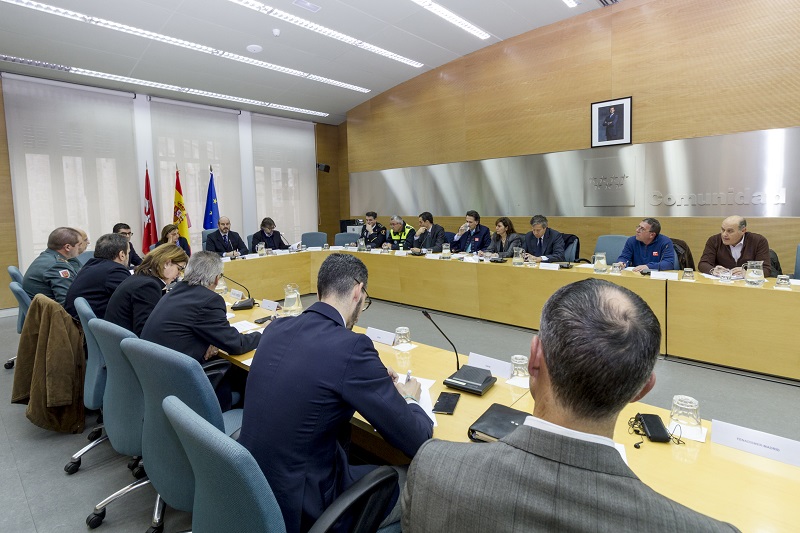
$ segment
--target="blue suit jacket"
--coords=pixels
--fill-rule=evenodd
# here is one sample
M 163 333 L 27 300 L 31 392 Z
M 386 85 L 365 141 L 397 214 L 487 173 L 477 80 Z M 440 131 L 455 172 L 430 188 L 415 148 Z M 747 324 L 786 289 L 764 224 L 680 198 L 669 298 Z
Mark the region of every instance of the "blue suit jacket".
M 479 251 L 485 251 L 491 245 L 491 235 L 488 228 L 479 224 L 477 224 L 474 236 L 470 236 L 470 231 L 465 232 L 458 240 L 454 239 L 451 245 L 451 251 L 460 252 L 466 251 L 467 245 L 470 240 L 472 240 L 471 252 L 476 253 Z
M 253 454 L 270 484 L 280 505 L 288 533 L 308 530 L 321 513 L 345 490 L 375 466 L 357 467 L 349 465 L 346 452 L 350 419 L 356 410 L 372 424 L 386 441 L 410 457 L 432 434 L 432 422 L 418 405 L 408 404 L 398 393 L 369 338 L 346 329 L 338 310 L 323 302 L 316 302 L 299 317 L 280 319 L 267 327 L 257 350 L 248 376 L 242 427 L 239 442 Z
M 561 262 L 565 261 L 565 245 L 563 237 L 561 233 L 549 227 L 547 227 L 542 237 L 543 251 L 541 255 L 547 257 L 547 262 Z M 525 239 L 525 248 L 527 253 L 534 254 L 537 239 L 531 231 L 526 234 Z

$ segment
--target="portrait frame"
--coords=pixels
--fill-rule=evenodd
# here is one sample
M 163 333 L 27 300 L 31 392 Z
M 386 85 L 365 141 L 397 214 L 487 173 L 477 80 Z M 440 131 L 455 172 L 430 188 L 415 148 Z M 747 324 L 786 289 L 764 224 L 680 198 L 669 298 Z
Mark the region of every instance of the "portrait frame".
M 632 115 L 632 96 L 592 103 L 590 107 L 591 125 L 591 148 L 597 147 L 632 143 L 631 119 Z M 613 115 L 617 115 L 615 119 L 609 120 Z M 609 112 L 614 107 L 614 113 Z

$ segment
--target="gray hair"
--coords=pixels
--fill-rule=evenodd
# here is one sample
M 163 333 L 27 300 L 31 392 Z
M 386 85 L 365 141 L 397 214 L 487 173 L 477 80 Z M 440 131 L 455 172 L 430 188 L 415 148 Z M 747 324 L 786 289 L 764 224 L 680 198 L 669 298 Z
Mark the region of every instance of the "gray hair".
M 109 234 L 105 234 L 98 238 L 95 244 L 94 257 L 110 260 L 116 260 L 120 252 L 125 252 L 126 254 L 129 250 L 129 241 L 125 236 L 115 233 L 111 233 Z
M 530 226 L 541 225 L 543 229 L 548 227 L 548 219 L 543 215 L 534 215 L 530 220 Z
M 214 282 L 223 272 L 223 263 L 221 257 L 216 253 L 205 251 L 200 251 L 195 253 L 190 257 L 185 270 L 183 280 L 190 285 L 198 285 L 206 287 L 210 287 Z
M 656 233 L 656 235 L 659 235 L 661 231 L 661 225 L 659 221 L 654 218 L 648 217 L 641 220 L 651 226 L 650 231 Z
M 555 400 L 578 417 L 586 419 L 607 419 L 615 417 L 642 389 L 653 370 L 660 350 L 661 331 L 658 319 L 645 301 L 632 291 L 604 280 L 589 278 L 560 288 L 548 299 L 542 311 L 539 335 Z
M 405 224 L 403 218 L 398 215 L 393 215 L 390 217 L 390 221 L 394 222 L 398 222 L 402 224 Z
M 368 272 L 366 267 L 360 259 L 350 254 L 333 253 L 324 260 L 319 270 L 317 283 L 319 298 L 332 297 L 343 297 L 349 294 L 356 283 L 363 283 L 366 290 L 368 281 Z

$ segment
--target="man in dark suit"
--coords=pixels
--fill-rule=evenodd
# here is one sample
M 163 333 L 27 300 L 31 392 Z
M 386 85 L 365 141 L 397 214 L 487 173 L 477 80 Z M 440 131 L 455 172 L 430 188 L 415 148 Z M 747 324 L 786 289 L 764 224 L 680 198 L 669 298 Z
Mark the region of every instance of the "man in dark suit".
M 466 212 L 465 223 L 459 229 L 451 245 L 451 251 L 458 252 L 476 253 L 480 251 L 485 251 L 491 245 L 491 233 L 488 228 L 480 224 L 481 218 L 477 211 L 471 210 Z
M 650 531 L 737 531 L 733 526 L 711 519 L 656 493 L 642 482 L 624 462 L 612 440 L 617 418 L 626 404 L 642 398 L 655 384 L 653 369 L 659 353 L 661 331 L 657 317 L 640 296 L 625 288 L 600 279 L 586 279 L 558 289 L 543 307 L 538 335 L 533 337 L 529 362 L 530 389 L 535 402 L 533 415 L 499 442 L 478 445 L 431 440 L 421 447 L 411 465 L 402 496 L 404 533 L 483 531 L 632 531 L 645 520 Z
M 442 250 L 442 246 L 446 239 L 444 230 L 442 226 L 433 223 L 433 215 L 429 212 L 424 212 L 419 215 L 419 227 L 414 234 L 412 252 L 420 253 L 423 248 L 434 253 L 440 253 Z
M 192 254 L 186 267 L 183 280 L 164 296 L 160 300 L 151 313 L 142 331 L 141 338 L 181 352 L 202 363 L 217 355 L 220 349 L 232 355 L 243 354 L 256 348 L 261 337 L 261 332 L 242 334 L 228 322 L 225 300 L 214 291 L 223 273 L 223 264 L 220 257 L 212 252 L 205 251 Z M 231 398 L 229 385 L 225 383 L 217 387 L 217 394 L 223 411 L 230 407 Z
M 231 223 L 229 217 L 223 216 L 218 219 L 218 231 L 210 233 L 207 237 L 206 244 L 206 251 L 213 252 L 223 257 L 229 257 L 234 258 L 248 253 L 247 245 L 242 240 L 238 233 L 231 231 Z
M 603 122 L 603 126 L 605 126 L 606 136 L 606 140 L 618 140 L 619 138 L 618 129 L 619 131 L 618 124 L 619 116 L 615 113 L 615 109 L 613 106 L 610 108 L 610 112 Z
M 119 234 L 127 238 L 129 245 L 129 267 L 132 269 L 142 263 L 142 258 L 137 253 L 132 243 L 130 242 L 133 235 L 133 233 L 129 225 L 125 223 L 118 223 L 113 226 L 112 233 Z
M 562 262 L 566 260 L 564 255 L 565 245 L 563 237 L 558 231 L 548 227 L 548 221 L 546 217 L 542 215 L 536 215 L 531 218 L 530 223 L 532 231 L 526 234 L 524 247 L 526 252 L 525 260 L 535 262 Z
M 281 508 L 288 533 L 307 531 L 320 515 L 338 496 L 375 467 L 370 465 L 356 466 L 349 464 L 346 450 L 350 420 L 356 410 L 370 422 L 387 442 L 411 458 L 432 433 L 432 422 L 418 404 L 420 385 L 414 378 L 407 385 L 397 382 L 397 374 L 383 365 L 370 338 L 350 331 L 362 312 L 370 305 L 366 289 L 368 272 L 363 263 L 353 255 L 333 253 L 321 264 L 317 283 L 319 300 L 298 317 L 277 319 L 265 332 L 254 357 L 248 378 L 240 442 L 253 454 L 270 484 Z M 399 506 L 395 506 L 395 521 L 399 520 Z M 383 523 L 392 522 L 392 513 Z
M 102 235 L 96 242 L 93 258 L 89 259 L 79 272 L 70 286 L 64 302 L 64 308 L 73 318 L 78 319 L 78 315 L 74 303 L 75 299 L 79 297 L 85 298 L 98 318 L 104 318 L 108 303 L 117 286 L 130 276 L 128 265 L 129 242 L 127 238 L 116 233 Z
M 267 217 L 262 220 L 260 227 L 260 231 L 254 234 L 252 240 L 252 247 L 249 253 L 257 253 L 258 243 L 264 243 L 264 248 L 273 250 L 280 249 L 288 249 L 289 247 L 283 240 L 279 231 L 275 229 L 276 225 L 274 221 L 269 217 Z

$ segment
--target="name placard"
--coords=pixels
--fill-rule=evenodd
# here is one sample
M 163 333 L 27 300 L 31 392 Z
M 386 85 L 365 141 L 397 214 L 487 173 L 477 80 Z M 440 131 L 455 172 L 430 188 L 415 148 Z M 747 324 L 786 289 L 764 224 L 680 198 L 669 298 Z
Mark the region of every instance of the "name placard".
M 679 280 L 679 272 L 669 272 L 655 271 L 651 271 L 650 275 L 651 279 L 664 280 Z
M 540 262 L 538 267 L 542 270 L 558 270 L 560 269 L 560 265 L 556 263 L 548 263 Z
M 395 256 L 400 257 L 406 256 L 408 252 L 404 250 L 396 250 L 394 254 Z
M 260 304 L 262 309 L 273 312 L 277 311 L 278 303 L 267 299 L 263 299 Z
M 395 334 L 392 332 L 381 330 L 376 328 L 368 327 L 366 331 L 366 335 L 374 342 L 376 342 L 387 345 L 392 346 L 394 342 L 395 338 Z
M 242 300 L 243 298 L 243 292 L 239 290 L 230 289 L 230 293 L 231 297 L 237 300 Z
M 500 360 L 481 355 L 470 351 L 468 359 L 468 364 L 471 366 L 488 369 L 494 377 L 510 378 L 512 369 L 510 362 Z
M 800 466 L 800 442 L 763 432 L 712 419 L 711 438 L 712 442 L 730 447 L 795 466 Z

